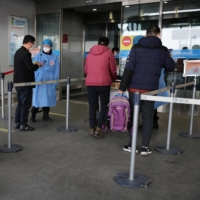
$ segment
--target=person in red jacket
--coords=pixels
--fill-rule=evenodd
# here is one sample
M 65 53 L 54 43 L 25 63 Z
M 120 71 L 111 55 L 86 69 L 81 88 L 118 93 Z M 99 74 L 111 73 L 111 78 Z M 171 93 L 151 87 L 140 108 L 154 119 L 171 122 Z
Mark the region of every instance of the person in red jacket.
M 88 89 L 89 112 L 90 135 L 99 138 L 104 138 L 104 134 L 102 132 L 102 124 L 107 110 L 107 106 L 109 102 L 110 96 L 110 87 L 113 81 L 115 81 L 117 77 L 116 70 L 116 63 L 115 59 L 111 50 L 107 47 L 109 43 L 109 39 L 106 37 L 100 37 L 97 45 L 93 46 L 90 50 L 86 58 L 84 71 L 86 76 L 85 82 Z M 96 126 L 96 111 L 98 106 L 97 101 L 98 103 L 98 97 L 100 97 L 100 110 L 97 127 Z

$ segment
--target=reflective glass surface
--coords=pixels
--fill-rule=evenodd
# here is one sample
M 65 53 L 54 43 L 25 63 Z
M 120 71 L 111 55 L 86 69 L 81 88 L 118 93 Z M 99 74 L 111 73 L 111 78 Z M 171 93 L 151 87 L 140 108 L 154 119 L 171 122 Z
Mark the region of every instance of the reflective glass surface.
M 122 76 L 126 62 L 126 59 L 128 56 L 132 46 L 132 42 L 135 36 L 140 35 L 146 36 L 146 29 L 151 25 L 158 24 L 159 12 L 159 3 L 149 3 L 147 4 L 134 5 L 128 6 L 124 6 L 122 9 L 123 16 L 122 19 L 122 25 L 120 24 L 118 25 L 121 30 L 120 47 L 120 53 L 119 57 L 120 65 L 120 76 Z
M 162 39 L 163 45 L 172 50 L 172 56 L 176 63 L 176 68 L 174 72 L 167 72 L 165 77 L 168 85 L 173 81 L 177 84 L 179 84 L 192 81 L 194 79 L 191 77 L 186 77 L 188 78 L 183 77 L 184 69 L 184 60 L 200 60 L 200 5 L 197 1 L 181 0 L 174 0 L 164 4 L 163 19 Z M 200 89 L 200 84 L 198 84 L 197 89 Z M 192 89 L 192 87 L 188 87 L 187 89 Z
M 37 14 L 36 18 L 37 22 L 37 41 L 36 41 L 38 46 L 42 46 L 42 41 L 45 39 L 51 39 L 53 43 L 53 47 L 52 48 L 55 54 L 60 55 L 60 17 L 60 13 L 50 13 L 48 14 Z

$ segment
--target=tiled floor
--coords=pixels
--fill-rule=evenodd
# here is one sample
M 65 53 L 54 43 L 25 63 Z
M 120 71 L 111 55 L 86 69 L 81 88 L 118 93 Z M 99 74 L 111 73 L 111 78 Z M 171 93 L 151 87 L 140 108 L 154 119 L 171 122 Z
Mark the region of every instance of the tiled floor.
M 152 180 L 152 184 L 146 189 L 132 189 L 121 186 L 115 183 L 113 179 L 118 173 L 125 172 L 129 172 L 130 162 L 130 153 L 122 151 L 122 146 L 128 143 L 129 133 L 114 132 L 108 131 L 105 138 L 101 140 L 94 139 L 88 135 L 89 125 L 83 121 L 88 118 L 88 105 L 70 101 L 69 125 L 79 128 L 77 132 L 66 133 L 57 131 L 57 128 L 65 125 L 65 101 L 59 101 L 57 106 L 51 109 L 51 115 L 53 122 L 43 122 L 41 113 L 37 115 L 37 122 L 29 125 L 35 126 L 35 131 L 31 132 L 22 132 L 18 130 L 14 130 L 13 137 L 13 143 L 22 145 L 24 151 L 8 154 L 0 152 L 0 200 L 131 200 L 200 200 L 200 175 L 199 171 L 200 165 L 200 140 L 184 138 L 179 136 L 179 131 L 187 131 L 189 128 L 189 116 L 174 115 L 173 119 L 171 135 L 171 145 L 183 149 L 184 152 L 180 155 L 168 155 L 159 153 L 155 151 L 149 157 L 144 157 L 139 154 L 136 155 L 136 172 L 145 176 Z M 159 130 L 153 131 L 150 147 L 153 149 L 158 145 L 165 145 L 167 136 L 168 114 L 159 114 Z M 7 121 L 0 121 L 0 146 L 7 143 L 7 133 L 1 131 L 7 128 Z M 194 122 L 194 132 L 200 132 L 199 123 L 199 118 L 195 117 Z M 141 134 L 139 131 L 137 145 L 140 151 Z M 14 113 L 15 104 L 13 107 L 13 115 Z

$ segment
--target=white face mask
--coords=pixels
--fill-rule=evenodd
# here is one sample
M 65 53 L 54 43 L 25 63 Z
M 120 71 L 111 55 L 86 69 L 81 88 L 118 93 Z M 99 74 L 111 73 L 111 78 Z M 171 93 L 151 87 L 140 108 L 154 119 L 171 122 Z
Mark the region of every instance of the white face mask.
M 46 53 L 50 51 L 50 48 L 48 47 L 43 47 L 43 51 Z

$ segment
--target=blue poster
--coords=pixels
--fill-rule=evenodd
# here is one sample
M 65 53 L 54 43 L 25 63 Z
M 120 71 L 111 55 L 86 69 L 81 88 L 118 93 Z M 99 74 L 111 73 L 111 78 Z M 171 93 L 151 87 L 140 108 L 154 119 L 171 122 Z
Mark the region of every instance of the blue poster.
M 21 47 L 23 42 L 24 36 L 28 34 L 28 19 L 20 17 L 10 16 L 9 17 L 9 65 L 12 66 L 14 62 L 14 55 L 17 50 Z

